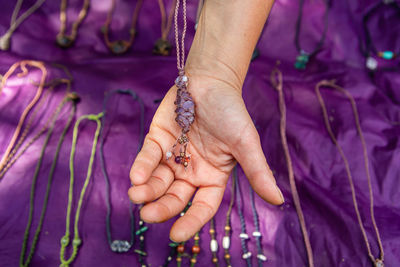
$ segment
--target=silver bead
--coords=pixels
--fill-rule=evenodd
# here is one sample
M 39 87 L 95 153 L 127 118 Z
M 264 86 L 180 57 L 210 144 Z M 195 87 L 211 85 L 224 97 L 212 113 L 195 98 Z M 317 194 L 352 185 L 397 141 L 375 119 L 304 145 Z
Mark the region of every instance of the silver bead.
M 372 71 L 377 69 L 378 65 L 378 63 L 376 59 L 372 57 L 368 57 L 366 61 L 366 66 L 369 70 L 373 70 Z

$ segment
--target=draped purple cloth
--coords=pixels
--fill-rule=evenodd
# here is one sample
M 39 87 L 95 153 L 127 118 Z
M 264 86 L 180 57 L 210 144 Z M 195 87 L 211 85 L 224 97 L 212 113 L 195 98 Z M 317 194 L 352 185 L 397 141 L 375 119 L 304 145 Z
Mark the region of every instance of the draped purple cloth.
M 357 104 L 370 158 L 375 214 L 383 242 L 386 267 L 400 266 L 400 170 L 399 166 L 400 156 L 400 72 L 378 72 L 371 78 L 365 68 L 365 59 L 359 49 L 363 40 L 362 15 L 378 1 L 332 1 L 327 37 L 322 49 L 309 64 L 306 71 L 297 71 L 292 67 L 297 53 L 294 44 L 295 25 L 298 12 L 298 1 L 277 0 L 258 45 L 260 56 L 251 65 L 243 89 L 244 99 L 259 132 L 265 154 L 286 199 L 285 205 L 276 207 L 265 203 L 256 195 L 256 205 L 260 216 L 263 250 L 268 259 L 263 266 L 307 266 L 306 253 L 297 215 L 293 204 L 279 130 L 279 113 L 277 92 L 270 86 L 269 75 L 277 60 L 281 61 L 287 107 L 287 135 L 297 184 L 313 251 L 315 266 L 372 266 L 356 218 L 351 198 L 351 192 L 342 161 L 324 126 L 322 113 L 314 91 L 315 84 L 322 79 L 334 79 L 355 97 Z M 59 1 L 47 1 L 41 8 L 24 22 L 12 37 L 11 51 L 0 53 L 0 73 L 4 74 L 13 63 L 23 59 L 44 60 L 49 70 L 48 80 L 66 75 L 52 63 L 61 63 L 67 66 L 74 77 L 73 88 L 81 97 L 76 116 L 101 112 L 104 92 L 118 88 L 131 89 L 138 93 L 145 103 L 145 129 L 147 130 L 157 106 L 154 100 L 162 98 L 177 76 L 175 55 L 164 57 L 152 55 L 152 46 L 160 35 L 160 16 L 157 1 L 145 1 L 139 17 L 138 32 L 134 45 L 127 55 L 112 56 L 105 47 L 100 29 L 104 23 L 111 1 L 93 1 L 89 14 L 80 29 L 76 44 L 66 51 L 56 46 L 55 40 L 59 27 Z M 108 133 L 105 145 L 105 158 L 111 181 L 113 214 L 111 218 L 113 239 L 129 239 L 128 190 L 130 184 L 128 174 L 138 146 L 140 110 L 138 104 L 128 97 L 116 96 L 110 101 L 106 126 Z M 0 182 L 0 266 L 17 266 L 28 216 L 30 191 L 33 174 L 44 139 L 44 135 L 26 151 Z M 85 198 L 79 225 L 79 233 L 83 242 L 73 266 L 139 266 L 136 253 L 115 254 L 110 251 L 105 233 L 105 185 L 97 153 L 92 178 Z M 341 95 L 328 89 L 322 89 L 335 133 L 349 160 L 355 184 L 362 217 L 374 255 L 378 256 L 378 248 L 369 214 L 369 198 L 361 147 L 348 100 Z M 47 212 L 31 266 L 59 266 L 60 238 L 64 235 L 69 181 L 69 156 L 73 134 L 71 129 L 63 145 L 55 173 Z M 39 81 L 40 72 L 35 70 L 25 78 L 11 77 L 0 97 L 0 155 L 4 152 L 16 126 L 21 112 L 34 94 L 34 87 L 29 80 Z M 400 18 L 391 9 L 385 9 L 368 22 L 372 37 L 378 48 L 400 51 Z M 305 2 L 300 42 L 303 49 L 311 51 L 318 41 L 323 30 L 324 0 Z M 66 107 L 57 123 L 45 155 L 36 190 L 35 207 L 31 240 L 39 218 L 48 175 L 58 138 L 66 122 L 70 107 Z M 74 215 L 79 192 L 85 177 L 95 127 L 94 123 L 84 122 L 80 130 L 75 162 Z M 153 266 L 161 266 L 169 251 L 168 233 L 174 219 L 164 223 L 150 226 L 146 236 L 147 262 Z M 133 7 L 132 1 L 118 1 L 112 26 L 114 37 L 127 36 Z M 240 222 L 235 204 L 232 216 L 232 240 L 231 251 L 233 266 L 245 266 L 240 245 Z M 65 88 L 56 88 L 34 124 L 33 134 L 41 127 L 64 95 Z M 254 229 L 248 183 L 240 167 L 239 177 L 244 199 L 244 214 L 249 235 Z M 200 252 L 197 266 L 212 266 L 207 224 L 201 231 Z M 216 217 L 217 241 L 222 241 L 226 213 L 231 196 L 230 183 Z M 7 29 L 15 2 L 2 0 L 0 12 L 0 34 Z M 188 44 L 193 36 L 197 2 L 188 1 L 189 22 Z M 75 19 L 83 1 L 70 1 L 68 12 L 70 22 Z M 252 236 L 248 244 L 255 266 L 257 253 L 255 240 Z M 220 243 L 219 259 L 224 267 L 222 243 Z M 23 11 L 35 1 L 31 0 L 23 3 Z M 189 253 L 193 240 L 185 247 Z M 188 260 L 184 259 L 184 266 L 189 266 Z

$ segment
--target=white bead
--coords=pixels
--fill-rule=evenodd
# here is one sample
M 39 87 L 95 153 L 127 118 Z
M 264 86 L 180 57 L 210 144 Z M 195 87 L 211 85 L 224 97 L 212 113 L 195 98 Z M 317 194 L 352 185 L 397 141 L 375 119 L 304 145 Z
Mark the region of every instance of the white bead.
M 248 252 L 242 255 L 243 260 L 244 259 L 247 259 L 251 257 L 252 253 L 251 255 L 251 252 Z
M 225 236 L 224 235 L 222 244 L 224 249 L 229 249 L 230 245 L 230 238 L 229 236 Z
M 170 151 L 169 150 L 166 154 L 166 158 L 167 160 L 172 157 L 172 152 Z
M 211 252 L 217 252 L 218 250 L 218 244 L 217 240 L 213 239 L 210 241 L 210 246 Z
M 141 234 L 139 238 L 142 242 L 144 240 L 144 236 L 142 235 Z
M 185 75 L 182 76 L 182 81 L 186 83 L 188 81 L 188 77 Z
M 370 70 L 376 70 L 378 65 L 378 63 L 376 59 L 372 57 L 368 57 L 366 63 L 366 67 Z
M 248 239 L 249 238 L 248 234 L 244 233 L 240 233 L 239 237 L 242 239 Z
M 261 237 L 261 233 L 257 231 L 255 231 L 254 233 L 253 231 L 253 236 L 256 237 Z
M 184 214 L 186 213 L 182 212 L 180 214 L 181 217 L 185 215 Z
M 262 261 L 266 261 L 267 260 L 266 256 L 262 254 L 258 254 L 257 257 L 259 259 Z

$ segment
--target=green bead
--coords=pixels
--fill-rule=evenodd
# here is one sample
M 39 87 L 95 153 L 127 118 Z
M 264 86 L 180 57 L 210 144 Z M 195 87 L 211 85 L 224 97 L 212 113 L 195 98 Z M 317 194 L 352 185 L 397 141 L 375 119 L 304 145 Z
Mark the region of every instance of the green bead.
M 307 64 L 309 60 L 309 55 L 306 53 L 302 51 L 296 58 L 296 61 L 294 65 L 295 68 L 298 69 L 304 70 L 305 69 Z
M 147 256 L 147 253 L 143 251 L 136 249 L 133 251 L 138 254 L 143 256 Z
M 394 53 L 391 51 L 385 51 L 381 52 L 381 57 L 384 59 L 389 60 L 394 58 Z
M 140 235 L 148 230 L 148 227 L 147 226 L 143 226 L 143 227 L 136 231 L 136 235 Z
M 173 242 L 168 244 L 170 245 L 168 246 L 172 247 L 176 247 L 180 244 L 178 243 Z

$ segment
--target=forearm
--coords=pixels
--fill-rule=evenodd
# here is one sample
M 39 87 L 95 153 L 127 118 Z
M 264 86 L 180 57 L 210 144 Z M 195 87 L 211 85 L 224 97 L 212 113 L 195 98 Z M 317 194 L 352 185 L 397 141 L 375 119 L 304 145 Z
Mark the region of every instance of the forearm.
M 213 76 L 213 78 L 222 79 L 231 83 L 236 88 L 240 90 L 246 75 L 252 54 L 272 6 L 274 0 L 248 0 L 244 1 L 236 0 L 206 0 L 202 11 L 193 43 L 190 50 L 186 66 L 187 72 L 191 75 Z

